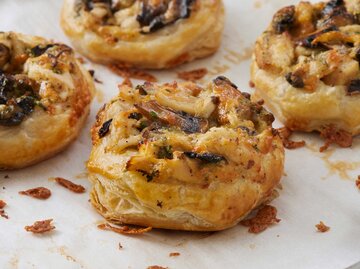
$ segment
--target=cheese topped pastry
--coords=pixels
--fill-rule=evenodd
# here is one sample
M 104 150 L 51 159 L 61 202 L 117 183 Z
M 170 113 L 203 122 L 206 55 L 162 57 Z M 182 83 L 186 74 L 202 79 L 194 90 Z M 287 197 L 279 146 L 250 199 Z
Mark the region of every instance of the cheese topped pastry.
M 4 150 L 0 151 L 0 169 L 9 169 L 20 168 L 40 161 L 60 151 L 76 138 L 89 112 L 89 107 L 94 89 L 92 78 L 87 71 L 83 69 L 76 59 L 73 50 L 64 44 L 50 42 L 38 37 L 29 36 L 12 32 L 0 32 L 0 148 Z
M 213 54 L 219 48 L 224 22 L 224 12 L 222 0 L 65 0 L 61 16 L 61 23 L 62 27 L 77 49 L 91 60 L 102 63 L 120 63 L 136 67 L 157 69 L 168 68 Z
M 355 0 L 332 0 L 325 3 L 312 4 L 308 2 L 301 2 L 295 6 L 288 6 L 281 9 L 275 14 L 269 27 L 259 38 L 256 43 L 254 59 L 251 70 L 251 75 L 257 91 L 257 95 L 264 99 L 273 112 L 289 128 L 293 130 L 310 131 L 318 131 L 329 141 L 335 142 L 344 147 L 351 145 L 352 137 L 360 133 L 360 71 L 359 67 L 360 53 L 360 2 Z
M 284 151 L 282 143 L 276 132 L 271 126 L 274 119 L 259 103 L 251 103 L 249 94 L 240 92 L 234 84 L 224 77 L 218 77 L 204 88 L 191 82 L 179 83 L 168 83 L 161 85 L 146 83 L 133 88 L 127 85 L 121 86 L 119 95 L 112 100 L 99 111 L 96 123 L 92 129 L 93 148 L 88 163 L 89 176 L 93 185 L 91 196 L 92 203 L 105 218 L 114 222 L 170 229 L 202 231 L 216 231 L 234 226 L 255 208 L 271 197 L 274 189 L 278 184 L 283 172 L 284 160 Z

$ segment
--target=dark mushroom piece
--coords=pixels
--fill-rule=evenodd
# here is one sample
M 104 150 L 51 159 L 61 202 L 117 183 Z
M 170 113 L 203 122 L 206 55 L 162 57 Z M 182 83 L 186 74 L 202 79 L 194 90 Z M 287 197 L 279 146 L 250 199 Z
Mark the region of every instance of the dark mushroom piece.
M 355 79 L 351 81 L 347 89 L 347 94 L 350 95 L 360 94 L 360 79 Z
M 110 129 L 111 124 L 113 120 L 114 119 L 110 119 L 110 120 L 105 121 L 100 129 L 99 128 L 98 134 L 100 138 L 101 138 L 105 137 L 108 133 Z
M 7 75 L 0 73 L 0 105 L 2 105 L 0 112 L 0 125 L 9 126 L 15 126 L 20 124 L 24 120 L 27 115 L 31 114 L 34 110 L 38 97 L 35 93 L 33 88 L 32 81 L 26 79 L 21 77 L 16 78 L 15 76 Z
M 141 33 L 146 34 L 152 33 L 168 25 L 174 24 L 177 20 L 189 18 L 191 13 L 191 6 L 194 0 L 179 0 L 161 1 L 155 4 L 154 1 L 148 0 L 144 0 L 141 4 L 141 13 L 137 16 L 137 20 L 142 28 Z
M 192 116 L 184 112 L 179 112 L 162 106 L 155 101 L 143 102 L 145 103 L 136 104 L 135 106 L 140 112 L 144 116 L 148 119 L 152 121 L 157 121 L 167 125 L 180 127 L 179 128 L 187 133 L 197 133 L 201 132 L 202 133 L 206 132 L 209 127 L 209 124 L 207 120 L 199 117 Z
M 292 86 L 295 88 L 304 88 L 305 85 L 303 80 L 302 77 L 301 77 L 295 73 L 289 72 L 291 73 L 286 74 L 285 77 L 286 81 Z
M 302 39 L 297 41 L 296 44 L 307 48 L 316 48 L 321 47 L 322 44 L 318 43 L 314 44 L 313 41 L 319 36 L 325 33 L 333 31 L 338 31 L 338 29 L 337 27 L 333 25 L 323 29 L 321 29 L 313 33 Z
M 319 21 L 317 27 L 319 28 L 323 28 L 331 26 L 335 26 L 340 27 L 355 23 L 356 21 L 355 17 L 352 14 L 348 13 L 345 4 L 343 0 L 335 0 L 328 2 L 324 8 L 321 13 L 323 19 Z
M 277 12 L 275 14 L 272 21 L 272 27 L 276 34 L 281 34 L 286 31 L 290 29 L 292 26 L 294 21 L 295 11 L 295 7 L 293 4 L 292 6 L 288 6 L 281 9 Z
M 31 47 L 30 54 L 33 57 L 38 57 L 45 53 L 48 49 L 56 45 L 54 44 L 49 44 L 45 45 L 38 45 L 32 48 Z
M 189 158 L 192 159 L 197 159 L 204 163 L 218 163 L 222 161 L 226 161 L 226 158 L 220 155 L 208 152 L 203 153 L 189 152 L 184 152 L 184 155 Z
M 112 0 L 81 0 L 85 7 L 85 10 L 88 11 L 92 10 L 94 8 L 94 4 L 98 3 L 102 3 L 107 4 L 110 8 L 112 5 Z

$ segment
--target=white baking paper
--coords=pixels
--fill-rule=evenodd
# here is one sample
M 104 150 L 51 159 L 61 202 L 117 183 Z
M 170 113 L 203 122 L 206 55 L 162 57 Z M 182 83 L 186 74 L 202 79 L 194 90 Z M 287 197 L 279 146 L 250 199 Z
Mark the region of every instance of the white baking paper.
M 123 80 L 101 66 L 88 63 L 88 68 L 96 71 L 95 76 L 105 83 L 97 84 L 98 92 L 93 104 L 90 117 L 78 140 L 62 153 L 35 166 L 18 171 L 0 172 L 0 198 L 9 203 L 5 209 L 10 219 L 0 218 L 0 268 L 87 268 L 91 269 L 124 268 L 144 269 L 152 265 L 176 268 L 345 268 L 360 260 L 360 194 L 354 182 L 360 172 L 360 141 L 356 138 L 353 148 L 331 150 L 324 154 L 317 153 L 322 141 L 315 135 L 299 134 L 296 138 L 306 139 L 308 147 L 286 152 L 286 174 L 283 178 L 283 187 L 280 197 L 271 204 L 277 207 L 280 223 L 257 235 L 248 233 L 246 228 L 240 225 L 226 231 L 210 234 L 155 230 L 145 235 L 132 237 L 99 230 L 96 225 L 104 221 L 90 205 L 88 194 L 74 194 L 47 179 L 58 175 L 90 188 L 84 166 L 91 148 L 89 130 L 99 107 L 117 93 L 117 84 Z M 297 1 L 265 0 L 225 0 L 227 18 L 222 48 L 215 56 L 186 65 L 174 70 L 153 73 L 163 82 L 176 79 L 176 71 L 207 67 L 210 72 L 208 79 L 220 74 L 226 75 L 243 90 L 252 92 L 249 86 L 249 68 L 251 49 L 256 38 L 265 28 L 278 8 Z M 62 0 L 0 0 L 0 31 L 17 31 L 70 43 L 59 27 L 59 16 Z M 53 233 L 37 236 L 24 231 L 24 227 L 36 221 L 53 217 L 56 229 Z M 19 191 L 39 186 L 49 187 L 53 193 L 50 199 L 43 201 L 19 195 Z M 315 225 L 321 220 L 332 228 L 326 233 L 316 233 Z M 170 252 L 180 252 L 180 257 L 169 257 Z M 119 242 L 123 248 L 119 250 Z

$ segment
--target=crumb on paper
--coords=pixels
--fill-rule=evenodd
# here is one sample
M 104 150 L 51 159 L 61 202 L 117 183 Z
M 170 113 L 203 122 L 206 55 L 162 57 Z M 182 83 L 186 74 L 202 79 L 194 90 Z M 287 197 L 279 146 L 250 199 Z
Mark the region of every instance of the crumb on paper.
M 97 227 L 102 230 L 106 230 L 125 235 L 138 235 L 146 233 L 152 230 L 152 227 L 143 228 L 139 227 L 134 227 L 130 228 L 129 226 L 119 226 L 117 227 L 109 225 L 111 224 L 105 223 L 103 224 L 99 224 Z
M 203 78 L 208 74 L 208 70 L 205 68 L 200 68 L 198 69 L 197 69 L 189 71 L 178 72 L 177 74 L 178 78 L 188 81 L 192 81 L 194 82 Z
M 34 198 L 43 200 L 48 199 L 51 195 L 51 191 L 48 189 L 44 187 L 36 187 L 38 188 L 29 189 L 25 191 L 20 191 L 19 194 L 29 196 Z
M 360 174 L 355 182 L 356 186 L 360 191 Z
M 7 219 L 9 218 L 4 209 L 3 208 L 7 205 L 5 201 L 1 200 L 0 201 L 0 216 Z
M 285 148 L 290 149 L 295 149 L 300 148 L 305 146 L 305 141 L 294 141 L 290 140 L 290 136 L 292 135 L 292 131 L 286 127 L 282 127 L 282 128 L 277 129 L 277 131 L 280 137 Z
M 320 223 L 314 226 L 316 227 L 318 232 L 324 233 L 330 230 L 330 227 L 326 225 L 321 221 L 320 222 Z
M 54 227 L 52 224 L 53 219 L 47 219 L 49 220 L 37 221 L 32 225 L 30 226 L 25 226 L 25 230 L 28 232 L 33 232 L 31 233 L 39 234 L 47 232 L 49 232 L 55 229 L 55 225 Z
M 119 241 L 118 246 L 119 250 L 123 249 L 123 247 L 121 243 Z
M 83 186 L 76 184 L 66 179 L 59 177 L 55 177 L 54 180 L 60 185 L 66 188 L 75 193 L 84 193 L 86 190 Z
M 178 252 L 171 252 L 170 254 L 169 252 L 169 257 L 176 257 L 182 255 Z
M 259 233 L 265 230 L 270 226 L 274 224 L 279 223 L 281 220 L 276 217 L 277 213 L 277 209 L 274 207 L 269 205 L 265 205 L 265 206 L 261 208 L 253 218 L 247 219 L 242 221 L 241 224 L 249 228 L 248 232 L 253 233 Z
M 330 145 L 334 143 L 344 148 L 351 147 L 352 145 L 353 139 L 352 134 L 343 130 L 341 130 L 337 129 L 335 125 L 330 125 L 326 127 L 320 132 L 320 136 L 324 139 L 325 139 L 325 143 L 322 147 L 321 146 L 319 152 L 323 152 L 328 149 Z
M 2 209 L 7 205 L 5 201 L 1 200 L 0 201 L 0 209 Z
M 121 64 L 111 64 L 107 66 L 109 67 L 111 71 L 120 76 L 126 78 L 131 78 L 138 79 L 151 82 L 157 82 L 157 81 L 156 77 L 149 73 L 142 70 L 131 67 Z
M 168 267 L 164 267 L 156 265 L 152 265 L 154 266 L 148 266 L 147 269 L 168 269 Z

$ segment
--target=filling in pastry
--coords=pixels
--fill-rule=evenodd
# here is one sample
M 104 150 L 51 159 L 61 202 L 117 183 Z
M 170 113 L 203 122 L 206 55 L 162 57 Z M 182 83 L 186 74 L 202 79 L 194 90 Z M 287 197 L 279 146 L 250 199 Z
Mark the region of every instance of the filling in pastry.
M 239 141 L 237 137 L 241 133 L 251 149 L 259 152 L 268 151 L 264 145 L 259 146 L 258 136 L 269 130 L 274 119 L 273 115 L 265 110 L 261 104 L 251 102 L 249 94 L 238 91 L 237 86 L 225 77 L 220 76 L 213 81 L 214 90 L 210 89 L 205 90 L 192 83 L 180 86 L 176 83 L 166 84 L 161 87 L 148 82 L 142 85 L 137 86 L 134 92 L 130 87 L 121 89 L 119 102 L 124 106 L 125 111 L 120 113 L 115 117 L 101 119 L 93 129 L 93 138 L 94 142 L 106 139 L 107 143 L 105 151 L 121 154 L 127 151 L 137 150 L 138 154 L 132 157 L 127 161 L 125 170 L 132 173 L 137 172 L 148 181 L 165 181 L 175 177 L 179 181 L 198 182 L 199 178 L 203 180 L 213 179 L 232 180 L 234 172 L 224 171 L 234 164 L 238 152 L 231 156 Z M 213 136 L 219 139 L 229 140 L 227 152 L 217 146 Z M 126 109 L 125 101 L 134 105 Z M 169 171 L 178 171 L 170 175 Z M 102 117 L 100 112 L 98 120 Z M 240 169 L 239 165 L 235 170 Z M 111 133 L 112 129 L 116 133 Z
M 89 21 L 94 20 L 99 24 L 106 25 L 120 26 L 125 29 L 135 29 L 143 34 L 147 34 L 152 33 L 167 26 L 172 24 L 181 19 L 185 19 L 190 17 L 194 4 L 196 0 L 112 0 L 78 0 L 77 5 L 77 11 L 79 15 L 82 11 L 90 16 Z
M 7 34 L 3 33 L 0 37 L 0 126 L 13 126 L 20 125 L 37 107 L 49 112 L 55 108 L 52 104 L 63 95 L 66 95 L 66 91 L 62 92 L 64 89 L 58 82 L 56 77 L 66 71 L 66 64 L 62 62 L 62 58 L 67 53 L 72 53 L 72 49 L 62 44 L 43 44 L 32 47 L 16 38 L 11 34 Z M 42 81 L 40 73 L 37 78 L 31 77 L 28 74 L 30 68 L 38 69 L 37 65 L 42 65 L 48 67 L 53 72 L 54 82 L 52 83 Z M 30 63 L 35 59 L 40 62 L 30 67 Z M 53 94 L 50 93 L 50 87 L 53 92 Z
M 345 86 L 346 94 L 351 95 L 360 93 L 360 72 L 359 68 L 360 52 L 360 2 L 349 0 L 332 0 L 326 3 L 312 4 L 308 2 L 301 2 L 296 6 L 289 6 L 281 9 L 274 15 L 271 26 L 263 35 L 262 40 L 258 41 L 255 49 L 256 61 L 260 69 L 284 76 L 289 84 L 296 88 L 311 92 L 315 91 L 320 81 L 329 86 Z

